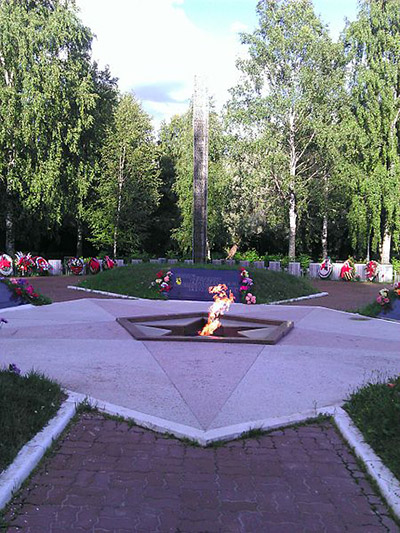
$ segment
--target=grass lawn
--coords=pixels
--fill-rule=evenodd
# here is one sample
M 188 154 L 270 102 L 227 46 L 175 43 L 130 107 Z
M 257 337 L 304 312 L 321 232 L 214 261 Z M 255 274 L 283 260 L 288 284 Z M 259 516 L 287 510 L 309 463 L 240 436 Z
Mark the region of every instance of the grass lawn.
M 376 318 L 382 310 L 382 306 L 375 300 L 374 301 L 367 305 L 357 310 L 356 312 L 362 315 L 371 317 Z M 389 290 L 389 297 L 392 303 L 393 301 L 397 299 L 397 296 L 393 290 Z
M 112 270 L 104 271 L 81 282 L 80 286 L 87 288 L 151 299 L 165 299 L 155 288 L 150 287 L 151 282 L 156 278 L 156 273 L 162 269 L 165 273 L 169 269 L 173 271 L 174 267 L 187 268 L 199 268 L 198 265 L 179 264 L 175 265 L 165 265 L 142 263 L 142 264 L 120 267 Z M 317 292 L 306 279 L 293 276 L 288 274 L 261 269 L 254 269 L 248 268 L 249 273 L 254 282 L 252 293 L 256 295 L 258 303 L 266 303 L 313 294 Z M 239 279 L 239 267 L 234 268 L 227 266 L 204 265 L 204 268 L 219 270 L 237 270 Z
M 42 429 L 47 422 L 56 414 L 65 396 L 60 386 L 53 381 L 37 373 L 33 372 L 25 376 L 21 376 L 3 369 L 0 374 L 0 472 L 10 464 L 23 446 Z
M 400 482 L 400 426 L 399 422 L 400 414 L 400 376 L 383 383 L 371 383 L 352 394 L 343 406 L 363 435 L 366 441 L 396 477 Z

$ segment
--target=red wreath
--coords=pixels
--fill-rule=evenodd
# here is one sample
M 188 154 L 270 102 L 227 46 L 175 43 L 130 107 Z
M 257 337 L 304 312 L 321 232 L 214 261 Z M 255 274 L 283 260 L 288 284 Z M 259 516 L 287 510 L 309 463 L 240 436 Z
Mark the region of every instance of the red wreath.
M 354 275 L 354 270 L 355 270 L 351 265 L 348 259 L 343 265 L 341 269 L 340 275 L 341 279 L 345 280 L 346 281 L 350 281 L 353 279 Z
M 379 268 L 379 264 L 375 261 L 372 260 L 366 263 L 366 276 L 367 280 L 372 282 L 377 275 L 378 273 Z

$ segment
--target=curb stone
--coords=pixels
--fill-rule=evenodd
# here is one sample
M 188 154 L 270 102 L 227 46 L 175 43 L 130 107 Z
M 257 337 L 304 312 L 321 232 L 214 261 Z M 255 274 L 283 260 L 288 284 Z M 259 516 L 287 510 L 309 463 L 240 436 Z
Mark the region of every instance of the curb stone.
M 102 295 L 110 296 L 118 298 L 127 299 L 137 300 L 139 298 L 131 296 L 117 293 L 115 293 L 106 291 L 91 289 L 76 286 L 72 286 L 68 285 L 67 288 L 69 289 L 81 291 L 89 293 L 101 294 Z
M 22 448 L 10 466 L 0 474 L 0 510 L 8 503 L 13 496 L 14 492 L 18 490 L 26 479 L 37 465 L 47 450 L 63 431 L 76 412 L 77 408 L 77 399 L 73 393 L 68 393 L 68 398 L 63 403 L 55 416 L 49 421 L 47 425 L 26 444 Z
M 156 417 L 70 391 L 66 391 L 69 398 L 64 402 L 56 415 L 36 436 L 23 447 L 12 464 L 0 475 L 0 510 L 5 506 L 42 458 L 46 451 L 59 436 L 76 412 L 77 406 L 83 401 L 87 401 L 90 405 L 107 414 L 120 416 L 124 418 L 131 419 L 140 426 L 155 431 L 163 433 L 168 432 L 179 438 L 187 438 L 197 441 L 202 447 L 214 442 L 224 440 L 230 440 L 240 437 L 243 433 L 252 429 L 270 430 L 304 422 L 308 419 L 315 418 L 319 415 L 328 415 L 332 416 L 345 441 L 353 448 L 355 454 L 362 460 L 396 517 L 400 519 L 400 483 L 383 463 L 364 440 L 362 435 L 345 411 L 338 405 L 327 406 L 302 413 L 298 413 L 285 417 L 271 418 L 204 431 Z

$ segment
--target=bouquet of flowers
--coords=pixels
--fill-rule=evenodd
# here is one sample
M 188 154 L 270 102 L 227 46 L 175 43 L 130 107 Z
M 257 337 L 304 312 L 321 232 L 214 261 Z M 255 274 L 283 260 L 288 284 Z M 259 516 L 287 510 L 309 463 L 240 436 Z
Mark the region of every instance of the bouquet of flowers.
M 374 280 L 378 273 L 379 269 L 379 264 L 375 261 L 371 260 L 367 262 L 365 266 L 366 270 L 366 276 L 367 280 L 371 282 Z
M 386 288 L 380 290 L 378 295 L 376 299 L 377 303 L 379 303 L 382 307 L 389 306 L 391 302 L 390 303 L 389 290 Z
M 159 293 L 167 293 L 173 288 L 172 285 L 173 272 L 171 271 L 167 271 L 164 275 L 164 271 L 160 271 L 156 274 L 156 278 L 151 284 L 152 287 L 157 287 Z
M 25 254 L 21 252 L 16 252 L 15 257 L 16 255 L 15 264 L 17 269 L 23 277 L 24 276 L 30 274 L 35 267 L 35 262 L 32 257 L 30 253 Z
M 396 282 L 393 289 L 395 294 L 399 297 L 400 297 L 400 282 Z
M 240 291 L 242 302 L 250 305 L 256 303 L 256 297 L 250 291 L 250 290 L 254 283 L 252 277 L 251 279 L 248 272 L 243 266 L 240 270 Z

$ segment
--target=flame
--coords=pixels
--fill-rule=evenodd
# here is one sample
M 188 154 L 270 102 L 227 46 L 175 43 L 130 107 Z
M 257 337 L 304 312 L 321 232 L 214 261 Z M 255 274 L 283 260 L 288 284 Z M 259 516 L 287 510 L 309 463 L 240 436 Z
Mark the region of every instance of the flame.
M 221 324 L 219 317 L 229 310 L 230 305 L 234 300 L 234 295 L 230 290 L 228 295 L 228 287 L 224 284 L 220 284 L 216 286 L 212 286 L 208 288 L 209 293 L 213 295 L 214 302 L 209 309 L 208 323 L 197 333 L 201 336 L 209 336 L 213 334 L 215 330 L 219 328 Z

